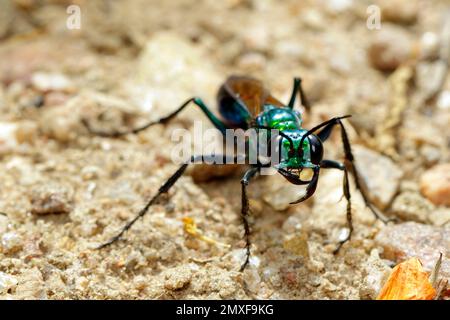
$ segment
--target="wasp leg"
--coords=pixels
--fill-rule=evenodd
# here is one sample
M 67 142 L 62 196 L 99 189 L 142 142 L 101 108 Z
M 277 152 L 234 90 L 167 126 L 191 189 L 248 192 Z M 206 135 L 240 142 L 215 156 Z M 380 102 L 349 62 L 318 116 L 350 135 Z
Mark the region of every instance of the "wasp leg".
M 83 119 L 81 120 L 90 133 L 101 136 L 106 137 L 118 137 L 129 134 L 135 134 L 144 130 L 154 125 L 159 124 L 164 124 L 171 120 L 187 106 L 192 102 L 200 108 L 215 127 L 220 130 L 223 135 L 225 135 L 225 131 L 228 127 L 219 119 L 215 116 L 200 98 L 196 97 L 189 99 L 173 112 L 166 116 L 154 121 L 152 121 L 142 126 L 132 129 L 124 131 L 115 131 L 107 132 L 95 129 L 91 125 L 87 119 Z
M 347 116 L 337 117 L 333 118 L 322 123 L 318 125 L 309 131 L 311 132 L 315 131 L 323 127 L 323 128 L 317 135 L 323 143 L 324 142 L 329 138 L 329 137 L 335 125 L 343 119 L 351 117 L 351 115 L 345 115 Z
M 344 171 L 343 188 L 343 193 L 347 201 L 346 215 L 348 228 L 349 228 L 349 232 L 345 239 L 341 240 L 338 245 L 334 251 L 334 255 L 338 253 L 343 244 L 350 240 L 353 232 L 352 214 L 351 207 L 351 196 L 348 179 L 348 170 L 344 164 L 336 161 L 330 160 L 325 160 L 321 161 L 321 168 L 338 169 Z
M 360 179 L 359 173 L 354 163 L 355 160 L 352 152 L 351 147 L 347 133 L 345 128 L 341 120 L 351 116 L 345 116 L 343 117 L 339 117 L 333 118 L 317 126 L 308 132 L 312 132 L 322 127 L 324 128 L 317 134 L 319 138 L 322 136 L 326 139 L 330 134 L 332 130 L 335 125 L 339 125 L 341 129 L 341 139 L 343 144 L 345 157 L 346 166 L 348 170 L 352 173 L 354 180 L 356 188 L 361 193 L 363 200 L 365 204 L 371 211 L 375 217 L 385 223 L 396 220 L 385 216 L 371 203 L 367 194 L 367 187 L 363 180 Z
M 300 77 L 295 77 L 294 80 L 293 89 L 291 95 L 291 97 L 287 106 L 291 109 L 295 108 L 294 107 L 297 92 L 298 92 L 301 100 L 301 104 L 305 107 L 305 109 L 309 111 L 311 107 L 309 102 L 303 90 L 302 85 L 302 81 Z
M 138 213 L 135 217 L 131 220 L 113 237 L 108 241 L 97 248 L 100 249 L 108 246 L 120 239 L 125 232 L 131 228 L 136 221 L 142 217 L 147 213 L 149 208 L 155 203 L 162 194 L 167 193 L 170 189 L 184 173 L 188 165 L 197 163 L 208 156 L 198 156 L 194 157 L 191 157 L 191 161 L 186 163 L 182 164 L 175 173 L 170 176 L 166 182 L 160 187 L 158 191 L 147 203 Z M 210 164 L 223 164 L 232 163 L 224 155 L 222 163 L 214 163 L 210 162 Z M 215 159 L 219 156 L 214 157 L 212 154 L 211 159 Z M 234 157 L 234 161 L 237 161 L 238 157 Z
M 252 178 L 256 177 L 260 170 L 260 167 L 252 167 L 246 172 L 241 180 L 242 192 L 241 198 L 242 202 L 241 209 L 241 213 L 242 221 L 244 226 L 246 246 L 246 258 L 240 269 L 241 273 L 244 270 L 249 262 L 251 252 L 250 249 L 251 244 L 250 241 L 250 229 L 248 220 L 249 206 L 249 202 L 247 194 L 247 187 L 249 183 Z

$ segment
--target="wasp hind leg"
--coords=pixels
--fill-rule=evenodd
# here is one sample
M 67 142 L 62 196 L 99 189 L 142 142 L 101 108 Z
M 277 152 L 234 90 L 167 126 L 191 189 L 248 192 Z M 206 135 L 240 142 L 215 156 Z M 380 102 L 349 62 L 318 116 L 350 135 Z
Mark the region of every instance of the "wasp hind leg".
M 293 110 L 295 102 L 297 93 L 298 92 L 300 97 L 301 103 L 305 108 L 306 110 L 310 111 L 311 107 L 302 87 L 302 80 L 299 76 L 294 78 L 293 89 L 291 95 L 291 97 L 289 101 L 288 106 L 291 110 L 292 108 Z
M 157 202 L 161 195 L 168 192 L 171 188 L 178 180 L 184 173 L 189 164 L 194 164 L 200 162 L 198 161 L 207 158 L 216 159 L 221 157 L 212 155 L 210 156 L 199 156 L 191 157 L 190 162 L 183 163 L 177 170 L 177 171 L 170 176 L 166 181 L 158 190 L 158 191 L 146 204 L 138 213 L 135 217 L 128 222 L 117 234 L 108 241 L 98 247 L 100 249 L 108 246 L 119 240 L 127 230 L 128 230 L 141 218 L 146 214 L 151 206 Z M 230 163 L 230 159 L 226 156 L 222 156 L 222 163 L 215 163 L 211 162 L 208 164 L 215 165 L 219 165 Z M 238 158 L 234 157 L 233 161 L 236 162 Z
M 174 111 L 168 115 L 157 120 L 151 121 L 146 124 L 136 128 L 123 131 L 104 131 L 93 128 L 89 121 L 84 118 L 81 120 L 83 124 L 87 129 L 92 134 L 104 137 L 118 137 L 123 136 L 129 134 L 136 134 L 154 125 L 159 124 L 164 124 L 170 121 L 192 102 L 200 108 L 212 124 L 225 136 L 225 131 L 228 127 L 218 118 L 216 117 L 201 99 L 197 97 L 193 97 L 184 102 L 183 104 Z

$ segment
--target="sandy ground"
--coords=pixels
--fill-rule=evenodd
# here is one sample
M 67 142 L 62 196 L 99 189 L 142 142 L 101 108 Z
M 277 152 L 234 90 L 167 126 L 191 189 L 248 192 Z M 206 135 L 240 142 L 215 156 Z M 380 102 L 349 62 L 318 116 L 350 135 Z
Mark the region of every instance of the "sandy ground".
M 238 0 L 216 1 L 73 1 L 81 10 L 81 29 L 69 30 L 66 26 L 68 1 L 0 1 L 0 171 L 0 211 L 6 214 L 0 216 L 0 297 L 6 299 L 324 299 L 375 299 L 392 266 L 408 256 L 418 256 L 430 271 L 440 251 L 449 256 L 450 187 L 449 164 L 450 82 L 444 62 L 450 42 L 443 19 L 450 8 L 447 1 L 374 1 L 383 12 L 380 31 L 367 28 L 369 1 L 262 1 Z M 401 219 L 397 224 L 387 226 L 375 220 L 352 185 L 355 235 L 336 256 L 331 253 L 345 229 L 345 202 L 342 198 L 342 173 L 329 171 L 322 174 L 315 197 L 297 206 L 287 205 L 305 191 L 276 176 L 263 177 L 250 186 L 252 213 L 252 260 L 244 273 L 238 271 L 244 257 L 243 229 L 240 218 L 240 178 L 244 169 L 233 169 L 229 176 L 200 183 L 195 178 L 211 178 L 219 171 L 197 167 L 192 170 L 117 243 L 100 251 L 94 248 L 116 233 L 145 203 L 177 167 L 171 160 L 173 129 L 191 128 L 195 120 L 203 119 L 201 112 L 192 107 L 165 126 L 159 125 L 138 134 L 116 139 L 91 136 L 80 122 L 83 117 L 105 128 L 125 128 L 165 115 L 191 96 L 201 96 L 215 111 L 215 93 L 227 75 L 238 73 L 261 78 L 279 100 L 288 101 L 294 75 L 302 77 L 314 110 L 304 115 L 306 128 L 334 116 L 350 113 L 354 116 L 346 122 L 358 164 L 374 202 L 383 213 Z M 192 218 L 205 235 L 228 246 L 207 243 L 185 231 L 183 217 Z M 325 157 L 343 160 L 339 133 L 335 133 L 325 145 Z M 450 262 L 445 257 L 441 277 L 450 278 Z M 204 129 L 212 127 L 204 120 Z

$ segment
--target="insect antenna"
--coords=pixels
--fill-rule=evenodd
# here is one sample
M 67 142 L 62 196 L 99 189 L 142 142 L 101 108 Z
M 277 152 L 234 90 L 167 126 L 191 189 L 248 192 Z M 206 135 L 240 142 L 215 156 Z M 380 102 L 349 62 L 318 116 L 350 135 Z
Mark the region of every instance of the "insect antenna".
M 336 119 L 343 119 L 351 117 L 351 115 L 345 115 L 345 116 L 334 118 L 333 118 L 318 125 L 307 131 L 302 137 L 300 141 L 299 148 L 299 155 L 301 159 L 303 156 L 303 148 L 302 148 L 304 140 L 310 135 L 314 132 L 323 127 L 327 125 L 332 122 L 336 121 Z
M 290 146 L 289 154 L 291 157 L 294 153 L 295 152 L 293 140 L 287 135 L 281 131 L 277 130 L 278 134 L 279 135 L 284 138 L 288 140 Z M 276 130 L 272 128 L 264 126 L 257 126 L 256 129 L 257 129 Z M 281 141 L 280 139 L 280 143 L 281 145 Z

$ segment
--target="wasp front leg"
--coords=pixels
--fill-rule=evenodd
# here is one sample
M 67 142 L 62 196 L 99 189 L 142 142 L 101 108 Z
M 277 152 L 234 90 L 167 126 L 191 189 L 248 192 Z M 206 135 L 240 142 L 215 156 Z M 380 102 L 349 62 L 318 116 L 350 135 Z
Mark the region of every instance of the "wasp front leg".
M 356 188 L 361 194 L 365 205 L 369 208 L 376 218 L 380 220 L 385 223 L 394 220 L 388 218 L 381 213 L 370 201 L 365 188 L 355 164 L 355 160 L 352 152 L 350 142 L 345 128 L 341 120 L 350 116 L 345 116 L 343 117 L 337 117 L 329 120 L 315 127 L 317 129 L 324 127 L 317 135 L 323 142 L 329 137 L 334 126 L 339 125 L 341 129 L 341 138 L 343 145 L 346 166 L 347 170 L 351 172 L 353 176 Z
M 336 169 L 344 171 L 343 186 L 343 193 L 346 199 L 347 203 L 346 213 L 347 223 L 349 230 L 348 234 L 345 239 L 341 240 L 338 245 L 334 252 L 335 254 L 338 253 L 343 244 L 350 240 L 353 232 L 353 223 L 351 205 L 351 195 L 349 185 L 348 175 L 348 171 L 344 164 L 336 161 L 330 160 L 321 160 L 321 168 L 325 168 Z
M 250 228 L 248 220 L 249 208 L 249 202 L 247 194 L 247 187 L 251 179 L 257 176 L 260 171 L 260 167 L 253 167 L 246 172 L 241 180 L 242 192 L 241 198 L 242 202 L 241 207 L 241 214 L 242 220 L 244 227 L 244 235 L 246 243 L 246 256 L 245 260 L 240 269 L 241 273 L 245 269 L 249 262 L 251 252 L 250 247 L 251 247 L 250 236 Z

